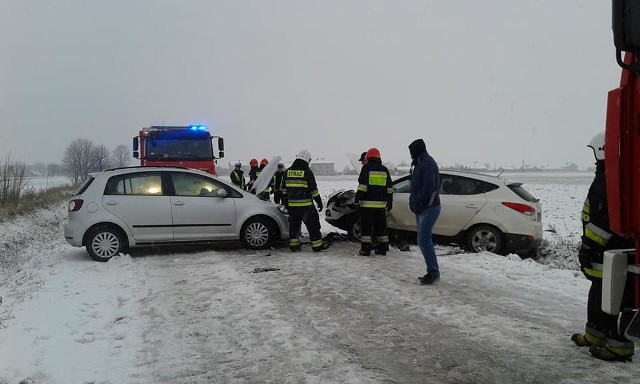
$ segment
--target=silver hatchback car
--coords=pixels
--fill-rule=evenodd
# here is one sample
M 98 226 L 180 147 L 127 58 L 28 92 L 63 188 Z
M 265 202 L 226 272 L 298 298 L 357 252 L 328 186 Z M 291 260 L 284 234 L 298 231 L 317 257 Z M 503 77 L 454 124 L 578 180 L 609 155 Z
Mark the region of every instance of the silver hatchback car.
M 289 239 L 288 219 L 285 208 L 257 197 L 211 175 L 202 171 L 173 167 L 132 167 L 105 171 L 91 175 L 78 189 L 68 204 L 68 220 L 64 230 L 65 240 L 71 245 L 77 247 L 85 246 L 90 256 L 97 261 L 106 261 L 129 247 L 205 243 L 219 241 L 240 240 L 248 249 L 261 249 L 269 247 L 276 241 Z

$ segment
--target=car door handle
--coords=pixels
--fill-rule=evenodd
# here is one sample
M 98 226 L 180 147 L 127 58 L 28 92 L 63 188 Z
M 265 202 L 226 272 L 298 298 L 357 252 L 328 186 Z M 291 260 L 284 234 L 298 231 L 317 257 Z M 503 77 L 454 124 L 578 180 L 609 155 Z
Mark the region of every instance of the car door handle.
M 173 205 L 180 206 L 184 205 L 185 203 L 182 201 L 177 201 L 173 203 Z
M 466 204 L 465 207 L 470 208 L 477 208 L 480 206 L 473 204 Z
M 118 205 L 118 202 L 114 201 L 109 201 L 105 203 L 106 205 L 113 206 Z

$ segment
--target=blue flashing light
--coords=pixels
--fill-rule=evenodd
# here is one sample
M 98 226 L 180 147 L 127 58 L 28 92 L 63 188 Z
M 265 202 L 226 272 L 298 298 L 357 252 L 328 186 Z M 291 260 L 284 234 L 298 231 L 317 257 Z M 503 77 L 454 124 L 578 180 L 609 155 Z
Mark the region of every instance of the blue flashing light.
M 209 128 L 205 125 L 191 125 L 189 129 L 195 131 L 207 131 L 208 129 Z

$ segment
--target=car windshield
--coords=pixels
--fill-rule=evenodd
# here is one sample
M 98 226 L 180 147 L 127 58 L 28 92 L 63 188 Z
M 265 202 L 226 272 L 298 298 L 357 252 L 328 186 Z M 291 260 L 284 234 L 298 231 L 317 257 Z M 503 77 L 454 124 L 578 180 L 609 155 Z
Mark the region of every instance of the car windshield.
M 179 159 L 196 161 L 209 160 L 213 160 L 213 155 L 211 141 L 208 139 L 173 139 L 169 140 L 159 139 L 150 139 L 147 143 L 146 159 L 151 160 L 170 160 Z

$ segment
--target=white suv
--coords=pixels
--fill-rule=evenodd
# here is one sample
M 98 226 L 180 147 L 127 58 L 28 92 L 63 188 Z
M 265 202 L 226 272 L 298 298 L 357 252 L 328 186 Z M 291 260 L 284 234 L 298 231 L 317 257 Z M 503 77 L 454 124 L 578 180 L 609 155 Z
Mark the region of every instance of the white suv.
M 106 261 L 129 247 L 202 243 L 224 240 L 240 240 L 247 248 L 256 249 L 269 248 L 275 240 L 287 240 L 290 232 L 285 208 L 261 199 L 203 171 L 174 167 L 132 167 L 105 171 L 91 175 L 80 187 L 69 202 L 67 223 L 64 231 L 65 239 L 71 246 L 84 247 L 95 261 Z
M 487 251 L 502 254 L 513 252 L 524 253 L 534 249 L 540 244 L 543 234 L 541 203 L 522 187 L 522 183 L 506 180 L 498 177 L 468 172 L 449 170 L 440 170 L 440 191 L 441 213 L 433 228 L 434 240 L 445 243 L 454 243 L 464 245 L 472 252 Z M 360 222 L 359 213 L 353 204 L 355 191 L 339 191 L 330 196 L 325 214 L 326 221 L 339 228 L 346 230 L 351 237 L 359 238 Z M 390 232 L 412 232 L 411 236 L 415 239 L 416 225 L 415 215 L 409 210 L 410 174 L 393 181 L 394 195 L 393 209 L 387 213 L 387 221 Z
M 542 240 L 543 232 L 541 203 L 522 187 L 522 183 L 508 180 L 493 176 L 461 171 L 443 170 L 440 174 L 440 190 L 441 212 L 432 232 L 441 239 L 466 245 L 470 251 L 488 251 L 500 254 L 518 251 L 526 251 L 536 248 Z M 406 176 L 394 182 L 394 203 L 388 219 L 389 229 L 416 231 L 415 215 L 409 209 L 410 176 Z

